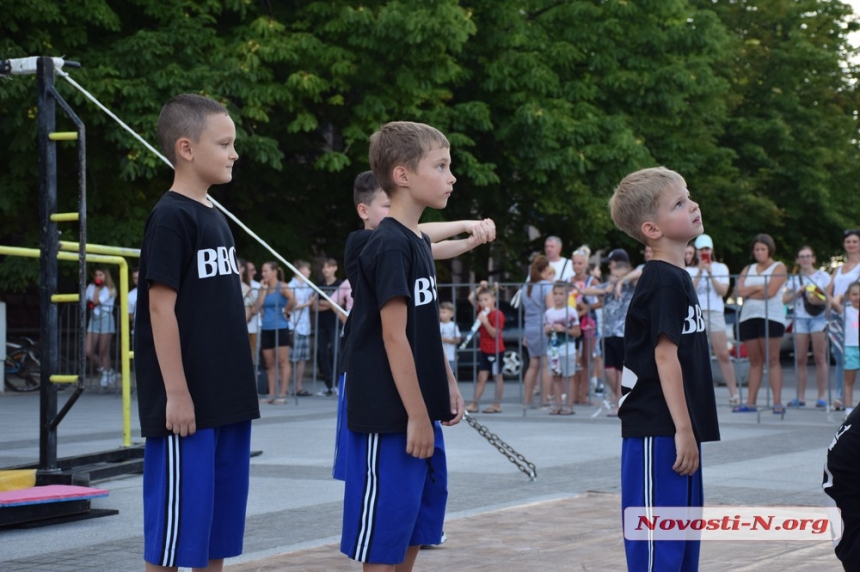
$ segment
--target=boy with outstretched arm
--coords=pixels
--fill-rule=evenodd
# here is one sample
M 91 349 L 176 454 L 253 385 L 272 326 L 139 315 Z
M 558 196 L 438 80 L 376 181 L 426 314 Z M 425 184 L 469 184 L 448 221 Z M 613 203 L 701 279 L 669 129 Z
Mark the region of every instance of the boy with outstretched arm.
M 720 438 L 704 320 L 690 275 L 684 270 L 684 254 L 687 243 L 703 232 L 700 208 L 691 199 L 683 177 L 672 171 L 661 167 L 641 170 L 624 177 L 609 203 L 612 218 L 618 228 L 653 249 L 653 257 L 644 267 L 629 307 L 624 332 L 624 358 L 618 415 L 622 425 L 622 510 L 648 516 L 655 507 L 698 507 L 703 505 L 702 473 L 700 467 L 700 443 Z M 663 541 L 653 535 L 646 540 L 630 540 L 625 528 L 625 548 L 629 570 L 676 570 L 693 571 L 698 569 L 700 541 Z
M 440 544 L 447 496 L 447 471 L 440 422 L 451 426 L 463 416 L 463 401 L 443 351 L 439 328 L 435 271 L 429 237 L 419 231 L 418 223 L 425 207 L 444 208 L 456 181 L 450 170 L 449 141 L 437 130 L 424 124 L 392 121 L 371 136 L 369 156 L 374 175 L 391 200 L 389 214 L 372 233 L 358 259 L 358 283 L 351 317 L 350 358 L 347 367 L 347 411 L 348 435 L 341 551 L 351 558 L 364 563 L 364 571 L 410 572 L 422 544 Z
M 389 213 L 391 200 L 379 185 L 372 171 L 366 171 L 359 174 L 354 181 L 353 198 L 357 213 L 365 228 L 353 232 L 347 237 L 344 254 L 344 263 L 348 282 L 353 285 L 352 293 L 353 299 L 358 283 L 358 258 L 373 231 Z M 419 230 L 429 236 L 434 260 L 453 258 L 474 248 L 495 239 L 495 225 L 491 219 L 426 223 L 419 224 Z M 342 339 L 342 349 L 339 354 L 338 379 L 339 390 L 333 475 L 335 479 L 344 480 L 345 463 L 346 421 L 345 396 L 346 388 L 346 365 L 349 361 L 349 341 L 352 322 L 347 318 Z M 469 234 L 468 238 L 445 240 L 463 233 Z
M 140 256 L 138 305 L 136 319 L 135 359 L 141 434 L 146 438 L 144 465 L 144 556 L 147 570 L 176 570 L 179 566 L 220 572 L 224 558 L 239 555 L 242 549 L 249 480 L 251 420 L 259 417 L 254 371 L 247 345 L 247 328 L 234 241 L 226 220 L 207 198 L 208 186 L 230 182 L 237 155 L 234 148 L 236 129 L 223 104 L 201 96 L 185 94 L 174 97 L 163 107 L 158 122 L 158 137 L 165 154 L 175 166 L 173 186 L 157 203 L 146 221 Z

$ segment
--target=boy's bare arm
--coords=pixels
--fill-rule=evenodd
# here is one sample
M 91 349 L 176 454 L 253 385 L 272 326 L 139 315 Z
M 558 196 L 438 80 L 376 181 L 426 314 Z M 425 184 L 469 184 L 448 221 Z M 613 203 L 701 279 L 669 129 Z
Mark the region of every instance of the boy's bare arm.
M 184 437 L 196 433 L 196 426 L 194 405 L 188 389 L 182 362 L 178 323 L 174 312 L 178 292 L 165 285 L 154 282 L 150 288 L 150 311 L 156 355 L 164 382 L 167 397 L 166 414 L 166 429 Z
M 699 468 L 699 454 L 686 401 L 681 368 L 678 358 L 678 347 L 664 335 L 661 335 L 655 349 L 655 358 L 662 389 L 676 432 L 675 436 L 676 460 L 672 468 L 679 474 L 683 476 L 691 475 Z
M 448 378 L 451 412 L 454 416 L 453 420 L 441 422 L 443 425 L 452 426 L 460 422 L 465 412 L 465 403 L 460 393 L 456 378 L 445 355 L 443 349 L 443 355 L 446 366 L 445 365 Z
M 406 453 L 417 458 L 430 458 L 434 449 L 434 432 L 419 385 L 412 351 L 406 334 L 407 320 L 407 306 L 405 298 L 399 297 L 387 301 L 380 311 L 383 341 L 388 360 L 397 390 L 408 416 Z
M 496 231 L 494 222 L 488 218 L 481 220 L 467 220 L 444 222 L 423 223 L 419 225 L 419 230 L 429 236 L 432 244 L 466 232 L 471 235 L 469 239 L 475 242 L 471 247 L 494 240 Z

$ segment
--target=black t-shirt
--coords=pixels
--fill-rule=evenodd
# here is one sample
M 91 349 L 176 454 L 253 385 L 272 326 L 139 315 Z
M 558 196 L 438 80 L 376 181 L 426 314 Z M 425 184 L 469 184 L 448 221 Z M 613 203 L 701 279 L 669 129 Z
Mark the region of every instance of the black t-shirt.
M 337 313 L 334 309 L 331 308 L 327 309 L 322 309 L 319 311 L 318 322 L 318 328 L 322 330 L 335 330 L 338 320 Z M 318 285 L 321 291 L 334 300 L 334 296 L 343 281 L 337 278 L 331 285 L 321 284 Z
M 182 362 L 190 394 L 194 403 L 197 428 L 210 428 L 259 418 L 259 409 L 251 355 L 247 348 L 247 328 L 234 241 L 226 220 L 219 211 L 175 192 L 168 192 L 159 200 L 146 221 L 140 259 L 138 299 L 135 330 L 135 363 L 141 431 L 144 437 L 169 435 L 166 429 L 166 391 L 155 351 L 150 313 L 150 287 L 154 282 L 166 285 L 177 292 L 175 311 L 179 328 Z
M 447 372 L 439 325 L 435 269 L 429 239 L 426 235 L 419 237 L 393 218 L 385 218 L 370 236 L 359 257 L 355 302 L 351 313 L 350 356 L 347 366 L 347 417 L 349 430 L 365 433 L 405 432 L 408 420 L 407 414 L 396 388 L 383 342 L 380 309 L 391 299 L 401 297 L 406 299 L 408 316 L 406 334 L 411 348 L 421 392 L 431 420 L 452 420 Z
M 351 290 L 350 294 L 355 300 L 355 292 L 358 286 L 359 256 L 371 235 L 373 231 L 366 229 L 362 229 L 349 234 L 345 243 L 344 258 L 344 263 L 347 279 L 351 286 Z M 339 356 L 338 372 L 345 372 L 349 361 L 349 339 L 351 328 L 351 319 L 348 317 L 344 325 L 343 334 L 341 341 L 341 349 Z
M 687 406 L 697 442 L 716 441 L 720 439 L 707 336 L 700 306 L 690 275 L 683 269 L 662 261 L 651 261 L 646 264 L 637 285 L 626 317 L 624 343 L 625 348 L 624 369 L 622 375 L 622 396 L 618 413 L 622 426 L 622 437 L 674 436 L 675 429 L 661 386 L 655 358 L 655 349 L 660 335 L 666 335 L 671 342 L 677 345 Z

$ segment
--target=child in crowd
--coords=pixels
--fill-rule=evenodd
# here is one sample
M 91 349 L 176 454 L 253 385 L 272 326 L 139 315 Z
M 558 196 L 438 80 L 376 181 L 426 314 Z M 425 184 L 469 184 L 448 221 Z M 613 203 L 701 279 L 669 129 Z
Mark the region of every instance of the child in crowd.
M 349 339 L 350 351 L 346 377 L 347 432 L 343 522 L 341 552 L 362 563 L 365 571 L 411 572 L 421 545 L 440 544 L 447 496 L 446 460 L 440 423 L 455 424 L 463 417 L 463 401 L 455 378 L 445 358 L 440 335 L 435 270 L 429 237 L 417 227 L 425 207 L 444 209 L 456 180 L 450 170 L 449 142 L 438 130 L 426 125 L 409 122 L 392 122 L 381 127 L 370 139 L 369 159 L 375 177 L 391 201 L 389 214 L 370 235 L 359 256 Z
M 251 420 L 260 417 L 251 355 L 248 351 L 247 329 L 234 242 L 227 220 L 206 197 L 210 185 L 229 183 L 237 156 L 234 147 L 236 127 L 222 104 L 198 95 L 187 94 L 174 97 L 161 110 L 157 130 L 162 149 L 175 168 L 172 189 L 163 195 L 146 220 L 140 255 L 140 277 L 136 322 L 135 361 L 141 434 L 145 439 L 143 486 L 144 514 L 144 556 L 147 571 L 174 570 L 180 567 L 221 571 L 224 559 L 242 553 L 249 480 Z
M 844 336 L 845 354 L 843 401 L 845 408 L 845 418 L 853 411 L 853 387 L 856 377 L 857 370 L 860 369 L 860 334 L 858 334 L 858 319 L 860 319 L 860 282 L 855 282 L 849 286 L 846 296 L 848 302 L 844 307 L 845 325 L 845 332 Z
M 576 309 L 568 307 L 568 282 L 556 282 L 552 289 L 553 307 L 546 310 L 545 315 L 545 334 L 550 337 L 549 346 L 549 366 L 552 373 L 552 379 L 553 401 L 555 405 L 550 411 L 550 415 L 574 415 L 573 404 L 576 395 L 573 380 L 577 367 L 577 360 L 575 339 L 581 335 L 579 319 Z M 566 401 L 563 405 L 563 393 L 566 393 Z
M 503 375 L 501 369 L 501 358 L 505 350 L 505 346 L 502 336 L 505 320 L 504 314 L 496 308 L 496 299 L 493 288 L 489 286 L 486 281 L 482 281 L 477 290 L 477 300 L 478 312 L 477 319 L 481 324 L 478 331 L 480 352 L 475 392 L 473 400 L 465 410 L 471 413 L 479 411 L 479 403 L 489 376 L 492 374 L 496 384 L 494 401 L 492 405 L 484 409 L 482 413 L 500 413 L 504 386 Z M 474 305 L 474 292 L 468 298 Z
M 456 347 L 460 342 L 460 335 L 456 324 L 453 320 L 454 316 L 454 306 L 452 302 L 445 301 L 440 303 L 439 307 L 440 319 L 440 330 L 442 337 L 443 347 L 448 361 L 452 371 L 456 372 Z
M 293 331 L 293 345 L 289 360 L 294 363 L 294 372 L 296 379 L 296 396 L 311 396 L 310 392 L 303 388 L 303 381 L 306 365 L 311 356 L 310 351 L 311 319 L 311 307 L 316 303 L 317 295 L 307 282 L 311 274 L 311 264 L 304 260 L 297 260 L 293 265 L 298 271 L 288 285 L 295 295 L 295 304 L 290 314 L 290 319 Z
M 625 320 L 635 288 L 635 284 L 626 280 L 625 276 L 631 271 L 628 254 L 622 249 L 614 249 L 604 261 L 609 264 L 610 272 L 609 282 L 596 288 L 587 288 L 584 292 L 590 295 L 603 294 L 602 329 L 604 345 L 604 374 L 610 389 L 613 408 L 607 415 L 617 416 L 618 402 L 621 396 L 621 379 L 625 349 Z
M 703 507 L 703 486 L 700 465 L 700 442 L 720 440 L 706 329 L 691 277 L 683 267 L 687 242 L 704 232 L 699 205 L 692 201 L 683 178 L 673 171 L 661 167 L 641 170 L 626 176 L 615 191 L 609 203 L 612 219 L 618 228 L 653 249 L 653 258 L 645 265 L 629 307 L 625 324 L 622 393 L 618 414 L 621 421 L 623 438 L 621 467 L 622 511 L 630 509 L 633 517 L 652 513 L 655 507 Z M 665 541 L 653 537 L 643 541 L 624 539 L 629 570 L 656 569 L 694 571 L 698 569 L 700 541 Z

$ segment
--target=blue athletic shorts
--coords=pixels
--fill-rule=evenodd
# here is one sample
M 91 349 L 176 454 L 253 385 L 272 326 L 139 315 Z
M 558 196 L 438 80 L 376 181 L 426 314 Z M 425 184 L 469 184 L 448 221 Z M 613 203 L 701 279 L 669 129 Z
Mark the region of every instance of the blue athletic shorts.
M 679 476 L 672 468 L 676 458 L 674 437 L 660 436 L 661 437 L 623 438 L 621 466 L 622 502 L 622 518 L 626 507 L 703 507 L 703 488 L 701 467 L 691 476 Z M 624 539 L 628 570 L 647 572 L 673 570 L 689 572 L 698 570 L 700 541 L 669 541 L 639 540 L 633 541 Z M 699 452 L 701 460 L 701 446 Z
M 339 386 L 336 425 L 336 435 L 333 466 L 333 478 L 344 482 L 346 471 L 347 423 L 346 414 L 346 374 L 345 372 L 338 375 L 338 382 Z
M 403 561 L 409 546 L 440 544 L 447 497 L 447 468 L 441 424 L 435 421 L 435 451 L 430 459 L 419 459 L 406 454 L 406 433 L 357 433 L 343 427 L 347 434 L 346 463 L 341 551 L 352 559 L 366 563 L 397 565 Z
M 169 567 L 206 567 L 210 561 L 240 555 L 242 551 L 249 483 L 251 421 L 209 429 L 202 429 L 187 437 L 176 436 L 147 438 L 145 445 L 143 494 L 144 498 L 144 559 L 151 564 Z

